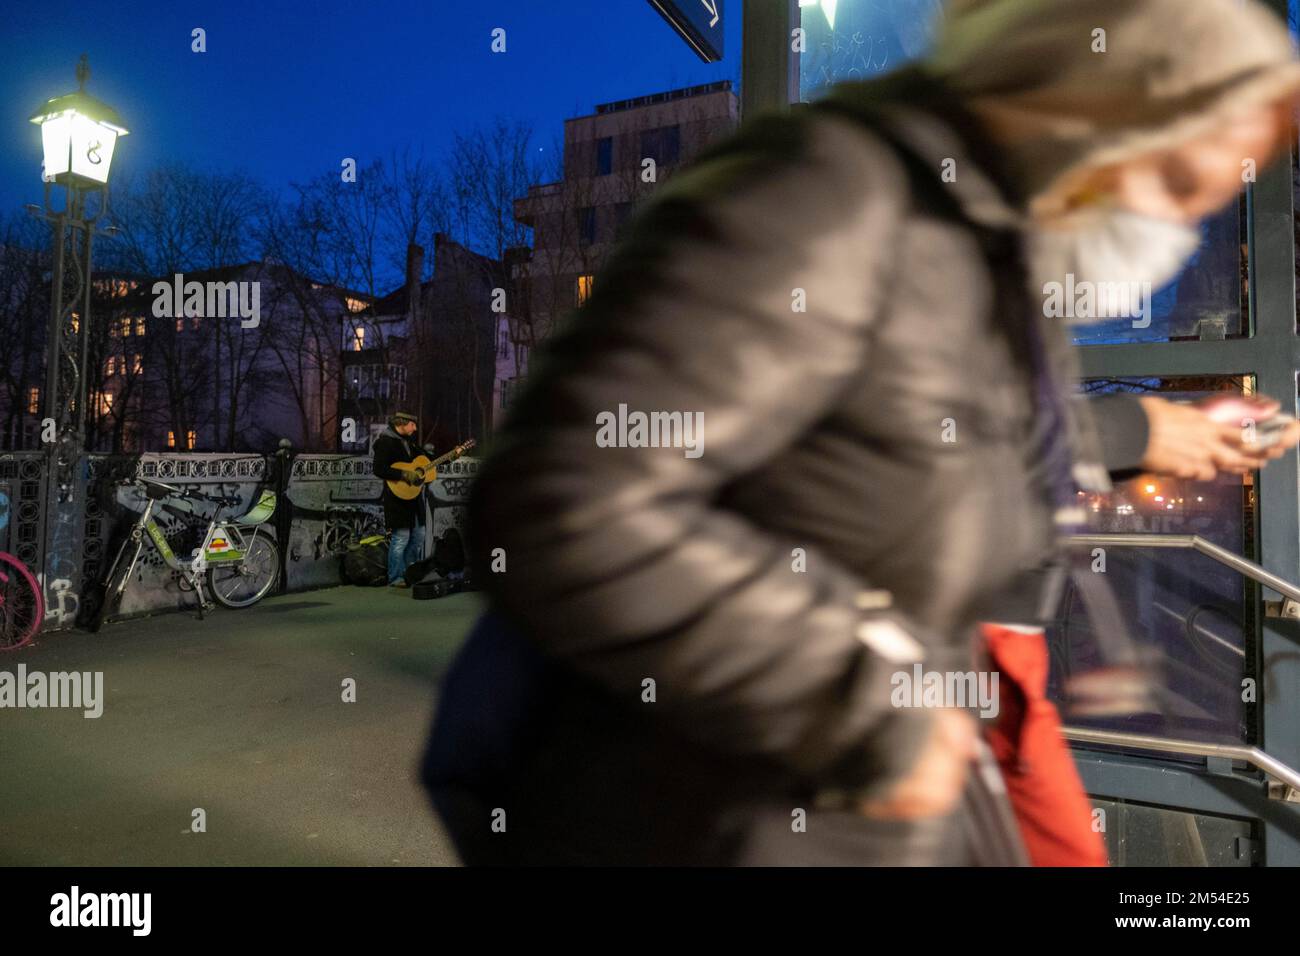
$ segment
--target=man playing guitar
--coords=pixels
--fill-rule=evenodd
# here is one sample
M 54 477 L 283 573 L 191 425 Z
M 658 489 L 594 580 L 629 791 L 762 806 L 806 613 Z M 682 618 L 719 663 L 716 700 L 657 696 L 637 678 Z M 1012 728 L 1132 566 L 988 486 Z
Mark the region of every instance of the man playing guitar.
M 410 463 L 420 452 L 415 436 L 418 430 L 418 422 L 415 416 L 399 411 L 390 417 L 387 428 L 375 439 L 372 448 L 374 476 L 385 480 L 382 496 L 385 524 L 390 534 L 388 565 L 388 583 L 390 587 L 406 588 L 404 577 L 406 566 L 423 558 L 426 514 L 424 496 L 419 493 L 407 498 L 394 493 L 389 483 L 403 483 L 417 487 L 423 485 L 423 477 L 412 469 L 395 467 L 400 463 Z

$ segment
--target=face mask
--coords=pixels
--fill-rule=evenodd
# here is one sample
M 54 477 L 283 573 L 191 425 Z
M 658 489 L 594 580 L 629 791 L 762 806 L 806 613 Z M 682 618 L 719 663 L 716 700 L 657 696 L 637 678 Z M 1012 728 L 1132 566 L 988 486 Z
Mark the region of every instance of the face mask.
M 1048 300 L 1053 296 L 1064 297 L 1070 307 L 1056 313 L 1071 322 L 1082 323 L 1132 315 L 1132 305 L 1139 300 L 1149 306 L 1150 295 L 1175 277 L 1192 257 L 1200 244 L 1200 228 L 1145 216 L 1112 207 L 1100 206 L 1073 214 L 1059 224 L 1031 228 L 1027 240 L 1027 255 L 1032 294 Z

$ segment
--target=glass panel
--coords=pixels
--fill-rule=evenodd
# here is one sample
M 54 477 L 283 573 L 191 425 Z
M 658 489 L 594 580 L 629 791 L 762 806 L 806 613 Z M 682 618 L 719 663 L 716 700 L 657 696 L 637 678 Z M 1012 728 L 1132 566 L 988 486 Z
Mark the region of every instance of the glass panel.
M 1148 295 L 1144 313 L 1137 319 L 1119 319 L 1073 327 L 1076 344 L 1091 345 L 1188 341 L 1242 337 L 1249 334 L 1245 242 L 1245 193 L 1239 203 L 1202 223 L 1202 244 L 1196 256 L 1172 282 Z M 805 32 L 805 51 L 800 56 L 800 98 L 807 103 L 819 99 L 834 83 L 871 79 L 925 55 L 942 21 L 941 0 L 801 0 L 800 24 Z
M 1104 834 L 1110 866 L 1211 867 L 1239 867 L 1257 864 L 1254 824 L 1247 820 L 1200 813 L 1193 813 L 1121 800 L 1104 800 L 1093 798 L 1091 804 L 1103 812 Z
M 1210 340 L 1244 337 L 1248 332 L 1249 286 L 1245 250 L 1245 194 L 1237 204 L 1203 222 L 1201 226 L 1201 245 L 1195 256 L 1175 279 L 1150 296 L 1149 314 L 1074 326 L 1072 330 L 1076 344 L 1089 345 Z
M 1068 722 L 1082 726 L 1216 742 L 1240 743 L 1254 741 L 1258 691 L 1248 695 L 1244 689 L 1258 687 L 1255 647 L 1257 588 L 1240 574 L 1199 553 L 1183 549 L 1114 547 L 1093 550 L 1093 570 L 1106 575 L 1134 639 L 1156 666 L 1161 678 L 1160 713 L 1120 718 L 1089 718 L 1066 713 Z M 1212 482 L 1180 481 L 1138 474 L 1106 495 L 1081 496 L 1090 512 L 1095 533 L 1196 534 L 1233 552 L 1254 558 L 1254 476 L 1221 475 Z M 1053 662 L 1048 695 L 1062 703 L 1065 678 L 1104 665 L 1087 613 L 1073 588 L 1062 603 L 1060 619 L 1048 630 Z M 1192 400 L 1221 392 L 1252 394 L 1255 385 L 1249 376 L 1214 377 L 1089 381 L 1084 388 L 1096 395 L 1118 391 L 1157 393 L 1170 400 Z
M 929 48 L 942 12 L 942 0 L 800 0 L 800 23 L 805 33 L 805 51 L 800 56 L 800 94 L 803 101 L 814 101 L 835 82 L 866 79 L 892 70 L 923 55 Z

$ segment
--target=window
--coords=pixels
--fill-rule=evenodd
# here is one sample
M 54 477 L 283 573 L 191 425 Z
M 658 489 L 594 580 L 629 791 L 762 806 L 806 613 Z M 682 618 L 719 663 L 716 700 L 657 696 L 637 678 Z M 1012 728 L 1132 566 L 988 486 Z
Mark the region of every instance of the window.
M 145 336 L 146 322 L 144 317 L 137 317 L 135 320 L 135 336 Z
M 1180 549 L 1117 546 L 1104 548 L 1104 570 L 1136 642 L 1165 665 L 1165 693 L 1172 702 L 1160 717 L 1143 724 L 1145 732 L 1198 740 L 1245 742 L 1252 739 L 1257 707 L 1242 697 L 1243 680 L 1259 680 L 1253 647 L 1255 602 L 1254 585 L 1235 571 L 1200 554 Z M 1220 475 L 1209 482 L 1141 474 L 1115 484 L 1110 494 L 1079 494 L 1079 503 L 1090 513 L 1093 532 L 1111 534 L 1166 535 L 1195 534 L 1235 554 L 1256 557 L 1256 475 Z M 1257 389 L 1254 376 L 1187 375 L 1164 378 L 1107 377 L 1084 382 L 1088 394 L 1156 394 L 1173 401 L 1200 399 L 1215 395 L 1253 395 Z M 1069 597 L 1048 636 L 1054 660 L 1050 690 L 1057 700 L 1064 699 L 1064 677 L 1093 665 L 1098 651 L 1098 638 L 1078 597 Z M 1112 718 L 1092 725 L 1105 729 L 1130 729 L 1131 718 Z
M 106 360 L 105 369 L 105 376 L 110 377 L 116 374 L 117 369 L 118 357 L 110 355 Z M 123 371 L 125 367 L 125 363 L 123 361 Z
M 123 317 L 117 320 L 118 334 L 123 337 L 130 337 L 132 330 L 132 321 L 130 317 Z
M 102 417 L 111 414 L 113 406 L 114 396 L 111 392 L 91 392 L 91 405 L 97 416 Z
M 509 356 L 509 333 L 508 329 L 502 329 L 499 334 L 498 351 L 498 355 L 503 358 Z
M 641 149 L 642 159 L 649 158 L 653 159 L 657 166 L 675 165 L 680 159 L 680 127 L 675 125 L 668 127 L 662 127 L 641 132 Z
M 143 370 L 142 361 L 142 356 L 138 353 L 133 356 L 132 365 L 132 374 L 137 375 L 141 374 Z
M 40 389 L 36 387 L 30 387 L 28 391 L 28 414 L 39 414 Z
M 365 346 L 365 327 L 353 327 L 352 350 L 358 352 L 362 351 Z
M 597 141 L 596 156 L 596 166 L 595 175 L 600 176 L 609 175 L 613 170 L 613 137 L 603 137 Z
M 927 53 L 942 18 L 941 0 L 912 0 L 906 3 L 869 0 L 840 0 L 836 3 L 820 0 L 800 0 L 800 25 L 804 32 L 806 48 L 799 58 L 801 98 L 807 101 L 819 98 L 832 84 L 847 80 L 864 80 L 895 69 Z
M 592 293 L 594 282 L 594 276 L 590 274 L 586 274 L 577 276 L 576 289 L 577 305 L 580 306 L 586 302 Z
M 176 318 L 176 332 L 182 332 L 184 329 L 184 318 Z
M 190 451 L 195 447 L 196 441 L 196 431 L 192 429 L 186 431 L 186 441 L 185 448 Z M 169 448 L 176 448 L 176 437 L 174 431 L 168 430 L 167 444 Z
M 590 245 L 595 243 L 597 234 L 596 223 L 596 207 L 583 207 L 578 210 L 579 222 L 579 232 L 580 240 L 583 245 Z

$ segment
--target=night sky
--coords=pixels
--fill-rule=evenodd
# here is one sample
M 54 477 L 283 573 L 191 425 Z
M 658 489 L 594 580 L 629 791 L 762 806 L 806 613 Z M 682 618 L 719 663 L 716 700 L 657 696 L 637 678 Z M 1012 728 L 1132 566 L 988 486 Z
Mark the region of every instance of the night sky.
M 131 132 L 114 155 L 114 175 L 177 159 L 202 168 L 245 171 L 276 189 L 325 171 L 338 172 L 342 157 L 353 156 L 360 166 L 407 144 L 437 156 L 455 133 L 500 116 L 533 124 L 536 146 L 551 151 L 565 118 L 589 112 L 598 103 L 721 79 L 739 80 L 741 0 L 727 0 L 726 60 L 703 64 L 645 0 L 325 0 L 309 3 L 237 0 L 208 3 L 165 2 L 51 3 L 7 3 L 0 35 L 0 98 L 5 148 L 0 154 L 0 208 L 6 212 L 41 199 L 39 129 L 26 119 L 43 100 L 77 89 L 73 70 L 81 52 L 89 54 L 92 75 L 87 91 L 115 107 Z M 191 53 L 192 28 L 207 29 L 207 53 Z M 508 52 L 491 53 L 491 30 L 506 29 Z

